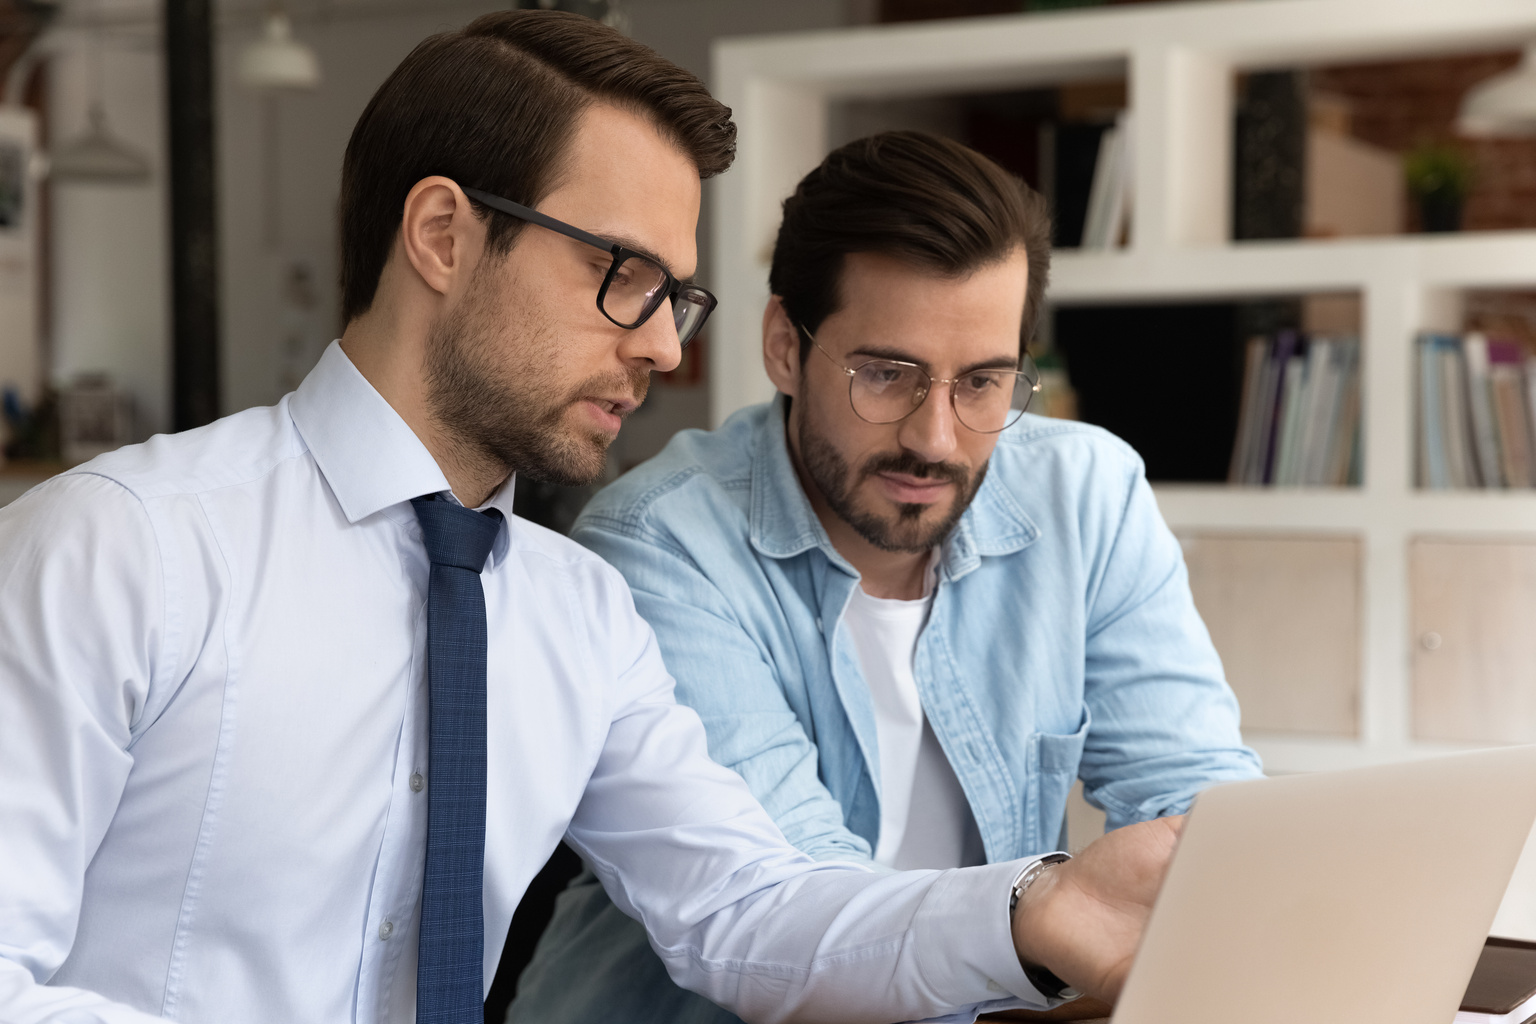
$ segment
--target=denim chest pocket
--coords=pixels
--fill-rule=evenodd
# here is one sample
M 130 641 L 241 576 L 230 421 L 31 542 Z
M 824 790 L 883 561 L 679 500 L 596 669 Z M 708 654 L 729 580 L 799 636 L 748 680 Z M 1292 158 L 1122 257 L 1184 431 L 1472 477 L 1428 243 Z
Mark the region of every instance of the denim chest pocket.
M 1091 720 L 1086 705 L 1082 710 L 1080 724 L 1074 732 L 1066 734 L 1038 732 L 1029 736 L 1029 797 L 1034 813 L 1030 815 L 1029 854 L 1055 848 L 1062 828 L 1068 795 L 1077 777 Z

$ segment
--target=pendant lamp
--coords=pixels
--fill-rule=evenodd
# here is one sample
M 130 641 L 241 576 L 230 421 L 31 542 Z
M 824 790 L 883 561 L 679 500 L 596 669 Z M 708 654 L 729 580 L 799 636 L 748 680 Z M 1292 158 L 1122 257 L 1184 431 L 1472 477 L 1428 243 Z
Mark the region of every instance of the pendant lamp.
M 71 181 L 101 183 L 132 184 L 146 182 L 150 176 L 150 166 L 146 158 L 115 137 L 108 127 L 101 99 L 92 99 L 88 114 L 89 124 L 84 132 L 54 148 L 49 157 L 49 174 L 56 181 Z
M 1469 90 L 1461 105 L 1456 127 L 1461 134 L 1472 137 L 1536 137 L 1536 43 L 1527 47 L 1521 62 L 1516 68 L 1492 77 Z
M 242 83 L 252 88 L 268 90 L 307 90 L 316 88 L 321 80 L 319 61 L 313 49 L 294 38 L 291 20 L 281 7 L 270 10 L 264 23 L 262 37 L 245 48 L 239 59 L 239 77 Z
M 93 12 L 91 33 L 89 39 L 89 89 L 88 124 L 83 133 L 52 148 L 48 156 L 49 175 L 54 181 L 120 184 L 137 184 L 149 181 L 151 170 L 148 158 L 114 136 L 108 127 L 104 103 L 103 66 L 98 6 Z

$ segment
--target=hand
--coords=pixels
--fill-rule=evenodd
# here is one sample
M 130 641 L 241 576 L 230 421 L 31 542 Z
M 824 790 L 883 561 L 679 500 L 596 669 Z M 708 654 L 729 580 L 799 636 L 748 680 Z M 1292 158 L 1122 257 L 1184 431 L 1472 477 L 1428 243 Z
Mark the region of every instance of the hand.
M 1013 937 L 1016 950 L 1022 961 L 1042 966 L 1079 991 L 1113 1005 L 1123 985 L 1182 827 L 1183 817 L 1171 817 L 1128 826 L 1107 834 L 1087 847 L 1073 860 L 1047 868 L 1022 896 L 1013 920 Z

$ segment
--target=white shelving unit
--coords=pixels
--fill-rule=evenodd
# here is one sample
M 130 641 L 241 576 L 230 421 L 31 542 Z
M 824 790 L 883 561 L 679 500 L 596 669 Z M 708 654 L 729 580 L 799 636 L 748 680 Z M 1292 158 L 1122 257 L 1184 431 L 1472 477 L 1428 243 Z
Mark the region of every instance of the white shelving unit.
M 1463 288 L 1536 287 L 1536 231 L 1329 241 L 1229 242 L 1234 75 L 1237 71 L 1516 48 L 1536 37 L 1536 1 L 1503 0 L 1236 0 L 947 21 L 721 41 L 714 52 L 717 94 L 733 108 L 740 130 L 737 165 L 715 184 L 714 284 L 722 299 L 713 336 L 711 386 L 715 421 L 771 393 L 758 352 L 768 261 L 782 200 L 827 151 L 829 104 L 848 99 L 892 99 L 1125 77 L 1136 122 L 1133 216 L 1130 247 L 1110 254 L 1058 253 L 1049 298 L 1062 304 L 1355 292 L 1363 299 L 1364 486 L 1346 491 L 1174 486 L 1157 488 L 1164 515 L 1176 530 L 1352 535 L 1364 543 L 1360 729 L 1358 737 L 1251 736 L 1272 771 L 1315 770 L 1418 756 L 1448 748 L 1413 740 L 1410 720 L 1408 538 L 1425 534 L 1536 536 L 1536 492 L 1419 493 L 1413 486 L 1412 340 L 1421 329 L 1459 330 Z

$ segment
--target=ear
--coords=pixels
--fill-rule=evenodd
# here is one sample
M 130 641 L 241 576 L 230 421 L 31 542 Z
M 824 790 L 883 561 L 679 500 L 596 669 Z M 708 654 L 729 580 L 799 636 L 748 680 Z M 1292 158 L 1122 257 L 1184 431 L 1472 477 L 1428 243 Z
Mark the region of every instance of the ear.
M 453 180 L 442 176 L 430 176 L 416 183 L 407 195 L 403 208 L 400 242 L 404 256 L 428 288 L 444 296 L 466 281 L 477 254 L 483 250 L 485 233 L 483 223 L 475 215 L 469 200 Z
M 779 296 L 771 296 L 765 308 L 763 320 L 763 356 L 766 373 L 778 391 L 792 398 L 796 398 L 801 380 L 802 362 L 800 355 L 800 332 L 791 321 Z

